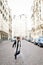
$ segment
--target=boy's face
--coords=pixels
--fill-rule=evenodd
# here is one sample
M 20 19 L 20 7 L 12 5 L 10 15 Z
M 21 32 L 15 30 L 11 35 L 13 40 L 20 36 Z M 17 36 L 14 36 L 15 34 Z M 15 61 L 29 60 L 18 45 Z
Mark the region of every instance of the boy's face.
M 21 39 L 16 39 L 19 40 Z
M 20 40 L 19 36 L 18 38 L 17 36 L 17 40 Z

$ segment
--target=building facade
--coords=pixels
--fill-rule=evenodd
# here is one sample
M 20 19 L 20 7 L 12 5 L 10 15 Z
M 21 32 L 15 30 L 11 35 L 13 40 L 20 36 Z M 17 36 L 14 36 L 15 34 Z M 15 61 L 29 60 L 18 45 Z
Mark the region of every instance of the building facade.
M 11 29 L 11 33 L 9 30 L 11 26 L 10 22 L 12 21 L 11 18 L 9 10 L 7 3 L 7 1 L 5 0 L 0 0 L 0 39 L 3 40 L 8 39 L 9 38 L 9 34 L 12 34 L 12 27 Z
M 34 0 L 33 5 L 34 3 L 33 7 L 33 11 L 32 18 L 33 23 L 32 34 L 31 34 L 33 38 L 37 38 L 38 37 L 43 36 L 43 19 L 42 21 L 43 18 L 41 18 L 41 15 L 43 15 L 43 14 L 41 14 L 43 12 L 42 9 L 43 6 L 41 5 L 43 4 L 42 0 Z
M 8 39 L 11 39 L 12 37 L 12 19 L 10 9 L 9 10 L 9 30 Z

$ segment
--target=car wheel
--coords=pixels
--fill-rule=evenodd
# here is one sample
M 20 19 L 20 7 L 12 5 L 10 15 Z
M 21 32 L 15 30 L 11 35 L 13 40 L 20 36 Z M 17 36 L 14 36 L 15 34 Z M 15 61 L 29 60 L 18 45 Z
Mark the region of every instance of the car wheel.
M 39 47 L 41 47 L 41 44 L 38 44 Z

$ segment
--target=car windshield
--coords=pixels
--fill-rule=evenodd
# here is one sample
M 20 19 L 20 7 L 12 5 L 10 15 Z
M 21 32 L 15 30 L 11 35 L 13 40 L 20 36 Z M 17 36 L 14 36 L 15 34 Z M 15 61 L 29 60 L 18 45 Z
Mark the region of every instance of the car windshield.
M 39 40 L 42 41 L 43 41 L 43 37 L 40 37 Z

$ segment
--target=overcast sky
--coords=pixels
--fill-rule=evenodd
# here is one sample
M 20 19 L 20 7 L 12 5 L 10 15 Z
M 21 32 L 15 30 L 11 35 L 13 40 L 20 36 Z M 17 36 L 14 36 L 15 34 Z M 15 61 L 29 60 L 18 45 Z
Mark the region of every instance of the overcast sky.
M 9 5 L 12 10 L 13 14 L 17 15 L 22 14 L 30 15 L 31 13 L 31 6 L 33 2 L 33 0 L 8 0 Z
M 12 14 L 13 18 L 15 14 L 16 16 L 16 20 L 14 21 L 13 19 L 13 27 L 14 27 L 16 23 L 16 29 L 18 25 L 18 29 L 21 30 L 19 28 L 21 24 L 21 28 L 23 32 L 24 29 L 23 29 L 25 26 L 25 24 L 23 24 L 27 21 L 27 29 L 31 29 L 32 25 L 31 18 L 32 9 L 31 9 L 33 2 L 33 0 L 8 0 L 8 4 L 12 12 Z M 25 22 L 23 22 L 23 20 L 22 21 L 23 23 L 20 23 L 19 15 L 22 15 L 20 14 L 25 14 L 27 17 L 28 18 L 24 20 Z M 23 19 L 23 18 L 25 17 L 21 18 Z M 17 22 L 18 20 L 18 24 Z M 18 17 L 18 18 L 17 19 L 17 17 Z

